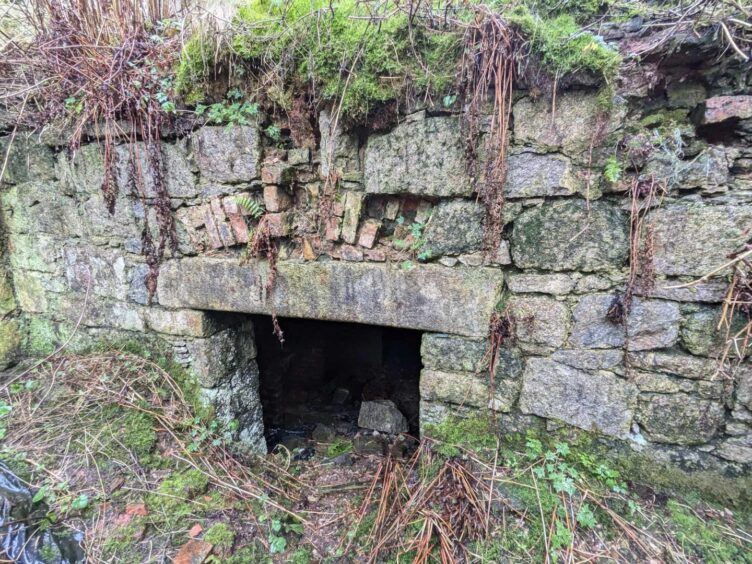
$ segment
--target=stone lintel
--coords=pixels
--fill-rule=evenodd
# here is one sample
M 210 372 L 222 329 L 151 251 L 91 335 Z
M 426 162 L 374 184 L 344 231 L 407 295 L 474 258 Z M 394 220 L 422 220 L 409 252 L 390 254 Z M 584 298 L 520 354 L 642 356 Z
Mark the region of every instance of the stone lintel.
M 276 282 L 271 297 L 266 290 L 268 267 L 266 261 L 254 261 L 241 265 L 236 259 L 198 258 L 194 257 L 166 262 L 161 269 L 158 292 L 160 303 L 163 307 L 269 314 L 273 311 L 280 316 L 351 322 L 407 328 L 469 336 L 486 336 L 488 325 L 502 287 L 503 275 L 500 270 L 489 268 L 448 268 L 432 265 L 418 265 L 407 271 L 396 265 L 336 262 L 279 262 Z

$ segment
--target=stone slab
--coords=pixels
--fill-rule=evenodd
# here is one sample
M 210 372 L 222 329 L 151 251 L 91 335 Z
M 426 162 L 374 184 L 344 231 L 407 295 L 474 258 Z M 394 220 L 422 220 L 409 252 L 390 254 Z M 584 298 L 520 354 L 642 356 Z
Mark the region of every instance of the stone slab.
M 471 195 L 473 191 L 471 179 L 467 173 L 464 147 L 461 138 L 458 120 L 452 117 L 437 117 L 403 123 L 387 134 L 370 136 L 365 151 L 365 192 L 383 194 L 409 193 L 442 197 Z
M 737 250 L 749 237 L 748 229 L 752 222 L 752 206 L 746 205 L 713 206 L 689 205 L 677 205 L 664 206 L 650 214 L 650 221 L 653 225 L 654 241 L 654 266 L 657 274 L 703 276 L 728 261 L 728 255 Z
M 511 241 L 511 247 L 514 264 L 521 268 L 537 268 L 556 271 L 579 270 L 588 272 L 620 268 L 627 259 L 628 249 L 626 216 L 619 210 L 602 202 L 592 202 L 589 209 L 585 201 L 564 201 L 550 203 L 524 211 L 515 221 Z
M 523 384 L 519 402 L 521 412 L 559 420 L 589 431 L 598 431 L 608 435 L 624 438 L 628 435 L 630 428 L 637 396 L 637 389 L 633 384 L 608 373 L 590 374 L 545 358 L 529 358 L 523 377 Z
M 502 286 L 503 276 L 499 270 L 488 268 L 447 268 L 431 265 L 418 265 L 409 270 L 400 269 L 397 265 L 341 262 L 304 262 L 284 261 L 279 263 L 277 279 L 271 297 L 266 290 L 268 267 L 265 261 L 252 261 L 241 266 L 236 259 L 200 258 L 167 261 L 162 267 L 159 279 L 158 293 L 161 306 L 177 309 L 182 308 L 268 314 L 274 310 L 279 316 L 341 321 L 400 327 L 470 336 L 485 336 Z

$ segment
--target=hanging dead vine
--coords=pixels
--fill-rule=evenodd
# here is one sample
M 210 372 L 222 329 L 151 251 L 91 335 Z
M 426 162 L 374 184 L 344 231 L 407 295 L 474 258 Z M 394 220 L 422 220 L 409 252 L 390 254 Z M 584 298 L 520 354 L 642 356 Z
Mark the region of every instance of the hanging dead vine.
M 512 103 L 512 90 L 519 43 L 517 33 L 501 15 L 492 11 L 486 6 L 474 7 L 475 21 L 466 28 L 464 35 L 464 52 L 461 65 L 459 96 L 463 110 L 461 121 L 469 172 L 479 185 L 478 195 L 486 207 L 485 232 L 485 247 L 487 253 L 494 253 L 500 244 L 503 226 L 504 186 L 507 171 L 506 156 L 508 141 L 508 126 Z M 484 159 L 479 153 L 478 140 L 484 132 L 486 137 Z M 485 117 L 488 113 L 489 99 L 492 97 L 490 119 L 486 130 Z M 481 172 L 478 165 L 482 159 L 485 164 Z
M 629 242 L 629 273 L 626 287 L 622 302 L 622 317 L 628 316 L 631 310 L 634 292 L 638 291 L 644 294 L 648 294 L 653 290 L 655 282 L 655 271 L 653 261 L 654 236 L 652 226 L 647 223 L 647 216 L 659 199 L 664 190 L 662 184 L 652 177 L 645 179 L 634 178 L 630 187 L 630 219 Z
M 514 318 L 508 307 L 503 310 L 492 315 L 489 327 L 489 405 L 492 405 L 493 400 L 496 388 L 495 381 L 495 377 L 496 371 L 500 357 L 500 350 L 504 347 L 510 346 L 515 336 L 515 327 Z
M 752 240 L 739 251 L 729 256 L 734 261 L 732 277 L 725 297 L 717 330 L 724 331 L 724 346 L 719 358 L 719 370 L 723 370 L 732 359 L 739 364 L 752 350 L 752 257 Z
M 137 1 L 101 2 L 94 0 L 34 0 L 19 6 L 32 39 L 24 41 L 10 41 L 5 46 L 0 79 L 5 93 L 3 97 L 10 104 L 21 95 L 31 98 L 33 109 L 17 117 L 23 126 L 35 127 L 39 123 L 61 123 L 68 132 L 68 152 L 73 157 L 83 140 L 94 139 L 102 144 L 103 171 L 101 189 L 105 206 L 110 214 L 114 214 L 119 190 L 117 174 L 118 160 L 117 144 L 124 142 L 129 144 L 130 162 L 125 163 L 131 178 L 127 181 L 146 208 L 154 203 L 160 239 L 154 243 L 145 217 L 142 250 L 150 269 L 146 282 L 151 300 L 156 288 L 156 277 L 166 249 L 177 250 L 177 238 L 164 176 L 161 148 L 162 131 L 170 124 L 175 106 L 173 101 L 172 69 L 180 52 L 182 42 L 179 24 L 181 7 L 178 2 Z M 146 170 L 133 162 L 138 140 L 144 141 Z M 154 190 L 153 202 L 147 200 L 147 181 Z
M 253 234 L 249 248 L 251 256 L 258 258 L 263 257 L 267 259 L 269 269 L 265 286 L 267 300 L 270 304 L 273 329 L 273 333 L 282 345 L 284 342 L 283 332 L 279 324 L 273 303 L 273 292 L 278 273 L 277 266 L 278 250 L 273 238 L 269 224 L 268 216 L 262 216 Z

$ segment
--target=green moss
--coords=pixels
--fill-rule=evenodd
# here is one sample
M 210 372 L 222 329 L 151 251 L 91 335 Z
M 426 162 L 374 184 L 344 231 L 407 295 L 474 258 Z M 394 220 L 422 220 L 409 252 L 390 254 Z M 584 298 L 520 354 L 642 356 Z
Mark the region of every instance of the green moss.
M 186 104 L 193 105 L 203 102 L 204 94 L 200 85 L 211 76 L 211 72 L 215 62 L 215 47 L 209 43 L 202 33 L 198 33 L 187 41 L 184 46 L 175 73 L 175 89 L 185 95 Z
M 589 32 L 582 31 L 574 16 L 568 13 L 558 15 L 552 18 L 544 18 L 525 6 L 521 6 L 506 14 L 512 23 L 518 26 L 525 36 L 529 37 L 532 52 L 538 55 L 544 67 L 550 74 L 560 76 L 581 70 L 590 71 L 609 82 L 614 78 L 622 59 L 619 53 L 605 44 L 601 38 Z
M 438 441 L 434 450 L 446 456 L 458 456 L 461 452 L 461 448 L 469 449 L 481 454 L 491 449 L 495 449 L 498 444 L 490 416 L 482 414 L 464 419 L 450 417 L 435 425 L 426 425 L 423 435 Z
M 143 518 L 139 516 L 135 516 L 129 523 L 116 528 L 107 536 L 102 545 L 102 559 L 107 562 L 114 561 L 126 563 L 137 563 L 142 561 L 141 556 L 137 553 L 136 547 L 139 541 L 141 532 L 145 525 Z
M 257 540 L 252 544 L 243 546 L 232 555 L 224 560 L 224 564 L 235 564 L 262 563 L 272 562 L 272 559 L 268 555 L 266 549 Z
M 203 540 L 221 550 L 226 550 L 231 548 L 234 542 L 236 534 L 226 523 L 219 522 L 211 526 L 204 534 Z
M 609 439 L 594 433 L 565 426 L 557 432 L 529 433 L 527 437 L 516 435 L 504 435 L 504 448 L 520 450 L 524 448 L 522 443 L 531 436 L 541 440 L 545 448 L 551 448 L 558 440 L 569 443 L 574 456 L 581 458 L 589 457 L 595 461 L 603 461 L 619 472 L 622 478 L 649 485 L 661 491 L 683 495 L 699 495 L 705 500 L 724 504 L 731 507 L 743 508 L 752 503 L 752 477 L 747 475 L 737 476 L 726 476 L 717 471 L 689 470 L 681 469 L 679 461 L 661 461 L 647 453 L 634 450 L 625 442 Z
M 156 421 L 153 416 L 143 412 L 132 410 L 128 410 L 122 422 L 122 433 L 121 438 L 123 445 L 134 453 L 140 460 L 145 459 L 147 455 L 151 453 L 157 441 L 157 435 L 155 431 Z
M 327 457 L 335 457 L 345 453 L 351 452 L 353 448 L 352 442 L 348 440 L 341 437 L 336 437 L 334 441 L 328 446 L 327 451 Z
M 670 522 L 677 540 L 685 552 L 697 556 L 704 562 L 714 563 L 737 562 L 752 563 L 752 552 L 748 551 L 745 546 L 737 543 L 738 541 L 722 532 L 717 522 L 711 520 L 705 521 L 699 518 L 686 506 L 680 504 L 674 500 L 669 500 L 666 507 Z
M 289 561 L 293 564 L 307 564 L 313 560 L 312 552 L 310 548 L 298 548 L 291 556 Z
M 439 96 L 447 94 L 454 83 L 455 65 L 461 52 L 461 34 L 452 32 L 429 31 L 420 26 L 411 27 L 405 14 L 394 10 L 395 4 L 388 2 L 380 8 L 379 14 L 370 13 L 374 6 L 348 0 L 332 6 L 321 0 L 294 0 L 282 3 L 262 0 L 250 2 L 240 7 L 234 23 L 234 33 L 231 41 L 232 53 L 256 68 L 271 61 L 281 81 L 267 90 L 267 96 L 284 107 L 288 106 L 295 92 L 308 86 L 323 100 L 341 100 L 342 115 L 351 120 L 362 120 L 379 104 L 398 99 L 410 88 L 431 92 Z M 190 57 L 186 54 L 185 68 L 193 67 L 197 56 Z M 384 16 L 390 13 L 394 15 L 377 20 L 368 16 Z
M 208 478 L 202 473 L 192 468 L 173 473 L 162 481 L 154 493 L 149 494 L 146 498 L 146 503 L 149 508 L 151 521 L 163 529 L 173 531 L 184 526 L 186 517 L 207 508 L 206 504 L 199 504 L 193 503 L 194 498 L 205 492 L 208 486 Z
M 17 355 L 22 343 L 22 337 L 19 323 L 16 320 L 10 319 L 8 320 L 0 320 L 0 368 L 11 362 Z

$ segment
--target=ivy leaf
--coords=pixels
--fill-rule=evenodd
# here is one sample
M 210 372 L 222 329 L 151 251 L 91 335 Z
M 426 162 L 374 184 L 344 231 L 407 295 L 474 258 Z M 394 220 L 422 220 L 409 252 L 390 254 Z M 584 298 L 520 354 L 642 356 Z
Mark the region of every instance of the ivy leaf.
M 285 552 L 287 542 L 285 538 L 281 536 L 272 535 L 270 538 L 270 554 L 279 554 Z
M 40 502 L 46 497 L 48 492 L 49 492 L 49 486 L 47 485 L 43 485 L 35 494 L 32 498 L 32 503 L 36 503 Z
M 71 508 L 75 510 L 82 510 L 89 506 L 89 497 L 85 494 L 80 494 L 71 504 Z

